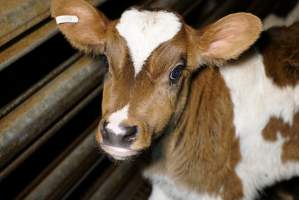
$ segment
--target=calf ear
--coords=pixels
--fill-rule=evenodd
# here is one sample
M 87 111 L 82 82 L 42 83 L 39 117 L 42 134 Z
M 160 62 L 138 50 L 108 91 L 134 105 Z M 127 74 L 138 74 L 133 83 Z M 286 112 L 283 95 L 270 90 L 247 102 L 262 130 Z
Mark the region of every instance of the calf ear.
M 200 59 L 208 63 L 220 64 L 230 59 L 235 59 L 242 53 L 246 50 L 256 41 L 260 34 L 262 30 L 262 25 L 261 20 L 257 17 L 251 14 L 247 13 L 234 13 L 236 14 L 231 14 L 222 18 L 201 31 L 200 30 L 199 37 L 199 46 Z
M 105 41 L 106 30 L 108 26 L 109 21 L 104 14 L 98 11 L 90 4 L 83 0 L 52 0 L 51 11 L 52 17 L 55 17 L 57 23 L 60 30 L 74 47 L 86 52 L 102 51 L 103 45 Z

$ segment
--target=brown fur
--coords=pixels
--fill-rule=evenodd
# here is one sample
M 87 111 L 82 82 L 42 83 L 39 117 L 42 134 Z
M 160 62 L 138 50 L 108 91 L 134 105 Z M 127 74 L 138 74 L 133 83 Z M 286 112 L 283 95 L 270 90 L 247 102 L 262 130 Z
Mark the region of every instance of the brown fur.
M 236 173 L 235 168 L 240 159 L 240 153 L 239 142 L 234 133 L 232 104 L 228 89 L 217 68 L 205 68 L 198 70 L 200 65 L 209 63 L 218 64 L 237 57 L 254 43 L 261 30 L 261 23 L 259 19 L 251 14 L 241 13 L 229 15 L 203 30 L 198 32 L 187 25 L 183 24 L 181 31 L 172 39 L 160 45 L 147 60 L 140 73 L 135 78 L 133 65 L 125 41 L 117 32 L 115 26 L 118 21 L 110 21 L 101 13 L 97 13 L 95 9 L 82 0 L 58 0 L 54 0 L 52 12 L 54 16 L 69 14 L 78 15 L 80 19 L 79 24 L 63 24 L 59 27 L 73 45 L 81 50 L 105 54 L 109 63 L 109 72 L 105 80 L 102 105 L 102 123 L 107 120 L 112 113 L 129 104 L 128 119 L 121 123 L 127 126 L 138 126 L 138 132 L 136 140 L 130 145 L 130 149 L 140 151 L 148 148 L 156 141 L 160 141 L 156 150 L 160 148 L 160 159 L 153 159 L 149 169 L 153 172 L 168 175 L 178 184 L 199 192 L 221 195 L 224 200 L 236 200 L 241 198 L 243 194 L 241 182 Z M 169 74 L 174 67 L 181 62 L 187 62 L 181 77 L 176 84 L 170 82 Z M 101 131 L 97 135 L 97 142 L 102 143 Z
M 265 66 L 266 75 L 273 80 L 274 83 L 280 87 L 295 87 L 299 82 L 299 47 L 298 49 L 299 41 L 299 22 L 298 22 L 289 27 L 275 27 L 263 33 L 257 44 L 261 52 L 262 52 Z M 276 141 L 279 133 L 286 141 L 283 145 L 282 160 L 284 161 L 295 160 L 299 160 L 299 154 L 298 156 L 299 149 L 298 145 L 299 141 L 299 136 L 298 132 L 299 128 L 299 113 L 294 115 L 292 126 L 282 120 L 282 119 L 274 117 L 271 118 L 263 131 L 263 135 L 266 140 L 272 141 Z
M 179 88 L 169 84 L 169 71 L 182 59 L 186 59 L 187 46 L 183 41 L 186 36 L 186 32 L 182 30 L 179 34 L 168 43 L 161 45 L 148 60 L 144 68 L 134 80 L 134 69 L 130 59 L 127 54 L 128 50 L 122 47 L 123 39 L 114 39 L 107 43 L 107 56 L 109 60 L 111 75 L 105 80 L 103 106 L 103 119 L 107 119 L 109 115 L 129 103 L 130 105 L 128 120 L 124 122 L 127 125 L 139 125 L 139 131 L 138 138 L 131 148 L 136 150 L 143 149 L 149 146 L 153 137 L 158 137 L 170 119 L 171 113 L 177 106 L 177 97 L 176 93 Z M 184 71 L 184 77 L 187 78 L 192 70 L 191 66 L 189 65 Z M 125 50 L 120 52 L 119 49 Z M 151 136 L 153 132 L 155 135 Z
M 226 16 L 214 23 L 208 26 L 201 31 L 198 43 L 202 51 L 200 55 L 205 61 L 214 64 L 221 64 L 231 59 L 236 59 L 238 56 L 252 45 L 258 37 L 261 31 L 262 24 L 258 18 L 248 13 L 235 13 Z
M 277 85 L 283 87 L 289 85 L 294 86 L 299 83 L 299 28 L 299 21 L 290 27 L 278 27 L 272 28 L 266 32 L 264 32 L 259 40 L 258 45 L 263 55 L 266 73 Z
M 180 123 L 174 132 L 170 133 L 161 143 L 161 155 L 164 159 L 157 159 L 156 163 L 151 166 L 149 170 L 152 170 L 159 174 L 168 175 L 178 182 L 177 183 L 200 192 L 207 192 L 222 196 L 224 200 L 229 200 L 240 199 L 242 196 L 242 186 L 240 180 L 234 170 L 236 165 L 240 159 L 239 141 L 235 138 L 232 120 L 233 116 L 232 109 L 232 105 L 229 94 L 224 82 L 221 77 L 217 68 L 206 68 L 196 76 L 192 82 L 192 88 L 183 115 L 180 119 Z
M 299 160 L 299 154 L 298 156 L 299 148 L 299 136 L 298 132 L 299 128 L 299 113 L 298 113 L 294 116 L 292 125 L 290 125 L 282 120 L 274 117 L 271 118 L 266 126 L 263 131 L 263 136 L 266 140 L 271 141 L 276 141 L 278 136 L 279 135 L 285 139 L 286 140 L 283 145 L 282 156 L 282 160 L 285 161 L 290 161 Z
M 165 159 L 157 164 L 158 173 L 168 174 L 181 184 L 193 189 L 220 195 L 226 200 L 239 199 L 242 195 L 242 188 L 241 183 L 234 170 L 240 158 L 239 142 L 234 137 L 234 129 L 232 125 L 232 106 L 228 91 L 221 77 L 217 68 L 207 68 L 197 76 L 194 80 L 190 80 L 190 75 L 194 68 L 196 61 L 196 57 L 190 53 L 192 46 L 185 42 L 189 33 L 188 27 L 168 43 L 161 45 L 148 60 L 147 64 L 132 83 L 133 72 L 130 63 L 122 63 L 129 58 L 119 59 L 108 53 L 111 69 L 117 68 L 120 75 L 112 88 L 110 80 L 106 80 L 104 91 L 103 111 L 103 118 L 109 113 L 113 112 L 124 106 L 129 100 L 131 108 L 127 124 L 138 124 L 141 130 L 136 141 L 130 148 L 135 149 L 143 149 L 149 146 L 153 137 L 158 137 L 159 135 L 150 136 L 151 132 L 158 134 L 165 128 L 165 124 L 169 122 L 172 110 L 183 110 L 184 114 L 180 119 L 178 130 L 165 140 Z M 188 61 L 181 83 L 180 90 L 174 86 L 169 86 L 168 75 L 170 69 L 183 58 Z M 120 58 L 127 55 L 118 52 L 116 55 Z M 112 92 L 120 99 L 113 100 L 109 97 L 113 97 Z M 188 98 L 190 82 L 192 81 L 191 94 Z M 108 43 L 107 48 L 114 52 Z M 112 63 L 111 60 L 115 60 L 121 63 Z M 143 121 L 152 124 L 142 124 Z M 182 91 L 177 95 L 176 90 Z M 149 129 L 155 126 L 155 130 Z M 114 39 L 113 44 L 118 41 Z M 109 107 L 114 108 L 107 111 Z
M 52 0 L 51 9 L 51 13 L 52 17 L 56 17 L 62 15 L 74 15 L 79 17 L 79 22 L 76 24 L 70 24 L 68 23 L 60 24 L 59 27 L 62 32 L 71 44 L 82 51 L 89 53 L 96 51 L 97 52 L 102 52 L 104 45 L 106 36 L 106 32 L 108 24 L 108 20 L 104 14 L 98 11 L 90 4 L 83 0 Z

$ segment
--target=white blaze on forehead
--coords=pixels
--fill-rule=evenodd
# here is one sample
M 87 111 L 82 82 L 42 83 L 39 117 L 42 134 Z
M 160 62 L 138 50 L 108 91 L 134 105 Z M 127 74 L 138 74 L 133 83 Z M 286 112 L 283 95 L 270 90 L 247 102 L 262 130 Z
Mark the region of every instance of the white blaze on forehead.
M 117 135 L 120 135 L 125 133 L 125 132 L 121 127 L 120 125 L 124 120 L 128 118 L 128 104 L 121 109 L 111 114 L 109 118 L 107 123 L 108 123 L 106 128 L 111 130 L 112 131 Z
M 120 35 L 126 40 L 131 56 L 135 70 L 135 76 L 140 72 L 145 61 L 149 57 L 153 50 L 157 48 L 160 44 L 169 40 L 175 36 L 180 30 L 182 25 L 178 17 L 173 13 L 168 12 L 164 11 L 141 11 L 134 9 L 130 9 L 132 10 L 125 11 L 122 15 L 119 22 L 116 27 Z

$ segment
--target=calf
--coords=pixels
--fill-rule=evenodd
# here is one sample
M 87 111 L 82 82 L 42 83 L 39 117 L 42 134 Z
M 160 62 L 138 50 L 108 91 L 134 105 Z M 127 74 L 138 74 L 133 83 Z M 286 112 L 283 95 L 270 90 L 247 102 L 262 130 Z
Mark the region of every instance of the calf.
M 257 190 L 276 182 L 299 174 L 299 46 L 299 23 L 290 27 L 275 28 L 263 33 L 260 39 L 256 42 L 262 30 L 261 21 L 256 17 L 247 13 L 237 13 L 229 15 L 198 31 L 185 24 L 180 16 L 175 13 L 166 11 L 149 11 L 132 8 L 124 12 L 119 20 L 111 21 L 86 2 L 82 0 L 54 0 L 52 4 L 52 14 L 56 19 L 60 29 L 73 46 L 88 53 L 103 54 L 107 57 L 109 68 L 104 84 L 102 107 L 102 118 L 96 138 L 102 149 L 116 159 L 125 160 L 142 153 L 147 149 L 151 150 L 150 161 L 143 174 L 150 179 L 153 185 L 152 200 L 178 199 L 191 200 L 253 200 L 257 195 Z

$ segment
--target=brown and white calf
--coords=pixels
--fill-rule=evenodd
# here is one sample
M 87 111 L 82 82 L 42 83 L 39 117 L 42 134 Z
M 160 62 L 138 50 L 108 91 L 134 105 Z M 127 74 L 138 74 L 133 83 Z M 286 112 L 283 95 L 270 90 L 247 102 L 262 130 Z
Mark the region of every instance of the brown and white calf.
M 262 28 L 260 20 L 249 13 L 239 13 L 228 15 L 207 27 L 198 31 L 185 24 L 179 15 L 166 11 L 149 11 L 133 8 L 124 12 L 119 20 L 111 21 L 83 0 L 54 0 L 52 6 L 52 14 L 56 19 L 60 29 L 73 46 L 88 53 L 103 54 L 107 57 L 109 68 L 104 84 L 102 107 L 102 118 L 96 138 L 102 149 L 116 159 L 124 160 L 140 154 L 148 148 L 152 153 L 151 160 L 144 173 L 151 181 L 153 185 L 152 200 L 180 199 L 187 200 L 253 200 L 257 195 L 257 190 L 276 182 L 299 174 L 299 23 L 290 27 L 275 28 L 263 33 L 258 41 Z

